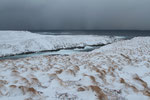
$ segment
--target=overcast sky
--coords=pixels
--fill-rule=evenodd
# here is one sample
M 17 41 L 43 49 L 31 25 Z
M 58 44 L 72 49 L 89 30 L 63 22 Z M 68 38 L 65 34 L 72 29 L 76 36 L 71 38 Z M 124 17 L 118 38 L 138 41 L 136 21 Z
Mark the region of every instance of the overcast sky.
M 143 30 L 147 29 L 150 30 L 150 0 L 0 0 L 0 29 L 17 29 L 34 30 L 55 29 L 136 29 Z

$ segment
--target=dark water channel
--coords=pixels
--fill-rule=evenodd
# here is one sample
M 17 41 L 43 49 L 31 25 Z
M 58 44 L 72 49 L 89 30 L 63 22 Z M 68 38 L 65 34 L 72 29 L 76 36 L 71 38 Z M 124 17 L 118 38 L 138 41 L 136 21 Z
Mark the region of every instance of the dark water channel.
M 98 46 L 95 45 L 93 46 L 87 46 L 78 48 L 74 48 L 64 49 L 56 50 L 50 51 L 52 50 L 46 51 L 31 53 L 18 54 L 9 56 L 1 57 L 0 56 L 0 60 L 11 59 L 17 59 L 21 58 L 30 57 L 42 55 L 67 55 L 76 53 L 89 52 L 99 48 L 103 46 L 101 45 L 96 45 Z

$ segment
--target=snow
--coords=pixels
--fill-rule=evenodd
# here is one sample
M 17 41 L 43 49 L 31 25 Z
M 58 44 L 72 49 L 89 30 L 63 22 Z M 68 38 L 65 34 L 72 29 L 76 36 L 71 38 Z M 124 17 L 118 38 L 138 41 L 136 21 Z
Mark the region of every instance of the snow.
M 61 35 L 57 36 L 51 35 L 42 35 L 33 33 L 26 31 L 0 31 L 0 56 L 4 56 L 18 54 L 30 52 L 35 52 L 49 50 L 56 50 L 64 48 L 80 47 L 84 47 L 90 45 L 108 44 L 121 39 L 125 37 L 117 37 L 101 36 L 83 35 L 73 35 L 75 36 L 69 35 Z
M 150 100 L 150 37 L 136 37 L 130 40 L 119 41 L 102 47 L 98 49 L 91 52 L 80 53 L 76 54 L 71 54 L 67 56 L 60 55 L 54 56 L 43 56 L 23 58 L 15 60 L 0 60 L 0 100 L 17 100 L 15 99 L 24 100 L 84 100 L 142 100 Z M 92 41 L 95 38 L 90 36 Z

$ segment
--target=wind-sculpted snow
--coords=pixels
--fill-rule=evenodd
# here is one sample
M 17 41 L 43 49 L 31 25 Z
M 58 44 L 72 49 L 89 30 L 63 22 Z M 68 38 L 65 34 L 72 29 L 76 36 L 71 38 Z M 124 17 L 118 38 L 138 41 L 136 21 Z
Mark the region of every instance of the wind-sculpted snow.
M 26 58 L 15 60 L 4 60 L 0 61 L 0 100 L 7 100 L 9 99 L 14 100 L 18 99 L 19 100 L 98 100 L 149 100 L 150 98 L 150 41 L 150 37 L 138 37 L 131 40 L 122 41 L 111 44 L 99 49 L 89 53 L 76 54 L 67 56 L 43 56 Z
M 83 47 L 89 45 L 98 45 L 111 43 L 117 40 L 120 40 L 116 37 L 100 36 L 93 36 L 87 35 L 89 36 L 83 35 L 77 35 L 73 36 L 65 35 L 60 36 L 48 35 L 43 35 L 35 34 L 30 32 L 18 31 L 0 31 L 0 56 L 4 56 L 9 55 L 18 54 L 31 52 L 35 52 L 49 50 L 54 50 L 66 48 L 79 47 Z

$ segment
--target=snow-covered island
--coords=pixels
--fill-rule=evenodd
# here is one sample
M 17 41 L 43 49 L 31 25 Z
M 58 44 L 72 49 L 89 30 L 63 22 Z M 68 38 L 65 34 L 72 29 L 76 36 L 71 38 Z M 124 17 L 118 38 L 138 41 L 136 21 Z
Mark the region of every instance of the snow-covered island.
M 67 56 L 57 55 L 59 56 L 43 56 L 24 58 L 19 59 L 15 60 L 0 60 L 0 100 L 149 100 L 150 98 L 150 37 L 136 37 L 130 40 L 119 41 L 102 47 L 98 49 L 91 52 L 85 53 L 72 54 Z M 56 43 L 57 47 L 61 45 L 62 47 L 66 47 L 66 45 L 90 45 L 102 43 L 103 44 L 111 43 L 114 39 L 106 37 L 91 36 L 87 36 L 81 38 L 76 36 L 71 37 L 69 36 L 64 36 L 61 41 L 59 36 L 55 42 L 53 36 L 43 36 L 35 34 L 28 33 L 23 35 L 17 33 L 16 36 L 11 36 L 10 32 L 6 32 L 7 36 L 1 33 L 0 46 L 0 56 L 20 53 L 28 51 L 48 50 L 55 47 L 51 46 Z M 24 37 L 28 37 L 28 40 L 24 39 Z M 27 35 L 30 34 L 30 37 Z

